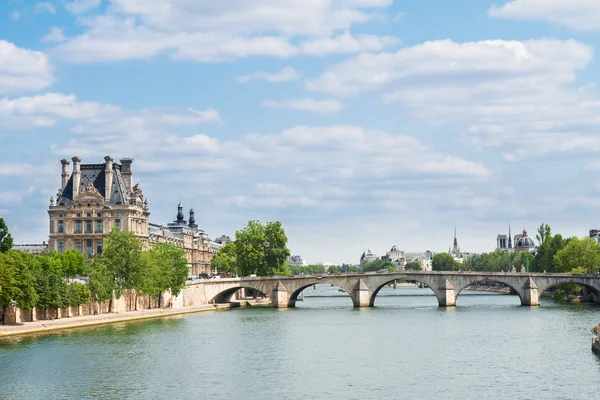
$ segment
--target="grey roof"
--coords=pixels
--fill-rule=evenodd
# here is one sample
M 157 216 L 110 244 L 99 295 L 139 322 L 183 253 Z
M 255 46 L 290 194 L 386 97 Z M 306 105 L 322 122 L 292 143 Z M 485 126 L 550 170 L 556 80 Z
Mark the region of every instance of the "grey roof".
M 106 179 L 105 164 L 81 164 L 81 180 L 79 189 L 79 193 L 83 192 L 90 183 L 96 188 L 103 197 L 105 197 L 105 185 Z M 106 204 L 117 205 L 126 203 L 125 198 L 125 186 L 120 169 L 120 165 L 115 163 L 113 166 L 113 177 L 112 182 L 111 195 Z M 73 175 L 71 174 L 68 182 L 61 196 L 57 200 L 57 205 L 62 206 L 69 206 L 73 204 Z

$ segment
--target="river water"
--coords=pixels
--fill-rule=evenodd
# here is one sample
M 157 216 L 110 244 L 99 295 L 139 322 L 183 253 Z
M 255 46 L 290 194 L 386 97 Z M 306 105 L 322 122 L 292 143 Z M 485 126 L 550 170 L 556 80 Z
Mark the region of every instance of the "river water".
M 296 309 L 278 310 L 266 307 L 256 307 L 75 330 L 65 333 L 0 341 L 0 399 L 369 399 L 599 399 L 600 359 L 591 352 L 591 328 L 600 322 L 600 307 L 593 305 L 559 304 L 545 298 L 537 308 L 520 307 L 517 296 L 464 291 L 458 298 L 456 308 L 439 308 L 431 290 L 413 287 L 385 288 L 379 294 L 374 308 L 353 309 L 349 297 L 332 287 L 318 284 L 317 289 L 306 289 L 303 303 L 299 302 Z

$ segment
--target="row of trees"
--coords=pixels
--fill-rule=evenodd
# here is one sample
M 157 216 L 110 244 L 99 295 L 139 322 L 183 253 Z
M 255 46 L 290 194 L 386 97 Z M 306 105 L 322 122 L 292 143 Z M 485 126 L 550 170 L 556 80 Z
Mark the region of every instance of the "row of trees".
M 288 239 L 280 222 L 276 221 L 263 224 L 255 220 L 250 220 L 246 227 L 236 231 L 236 241 L 225 244 L 211 260 L 211 268 L 221 273 L 242 276 L 253 274 L 260 276 L 283 275 L 291 275 L 291 270 L 285 260 L 290 254 L 287 244 Z
M 2 321 L 7 308 L 13 300 L 20 309 L 29 310 L 35 307 L 40 309 L 59 308 L 82 305 L 92 301 L 103 302 L 122 295 L 124 291 L 134 289 L 138 295 L 146 295 L 156 297 L 160 303 L 160 295 L 168 289 L 176 296 L 184 286 L 188 273 L 187 260 L 183 249 L 179 249 L 171 244 L 158 244 L 148 251 L 143 251 L 143 243 L 131 232 L 125 232 L 115 229 L 105 240 L 104 251 L 102 255 L 89 260 L 76 250 L 69 250 L 64 253 L 49 252 L 39 255 L 33 255 L 20 251 L 10 250 L 10 246 L 0 247 L 0 306 L 3 310 Z M 0 217 L 0 234 L 5 221 Z M 75 280 L 74 277 L 87 277 L 87 279 Z M 0 237 L 0 243 L 6 243 L 5 238 Z

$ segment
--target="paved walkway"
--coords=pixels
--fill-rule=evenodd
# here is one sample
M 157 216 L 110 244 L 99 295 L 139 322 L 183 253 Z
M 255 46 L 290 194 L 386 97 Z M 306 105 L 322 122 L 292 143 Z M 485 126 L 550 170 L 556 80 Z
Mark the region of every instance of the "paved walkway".
M 213 311 L 232 308 L 229 304 L 224 304 L 208 305 L 180 308 L 157 309 L 125 312 L 117 314 L 110 314 L 92 315 L 77 317 L 68 317 L 59 319 L 38 321 L 12 325 L 0 325 L 0 339 L 4 337 L 37 333 L 66 329 L 107 324 L 128 321 L 142 320 L 167 316 L 202 312 L 207 311 Z

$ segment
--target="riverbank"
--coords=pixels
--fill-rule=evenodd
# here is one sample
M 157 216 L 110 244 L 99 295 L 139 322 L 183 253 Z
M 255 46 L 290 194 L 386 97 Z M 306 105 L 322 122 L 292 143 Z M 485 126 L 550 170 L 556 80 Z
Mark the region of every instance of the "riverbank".
M 510 292 L 510 288 L 505 286 L 501 287 L 496 286 L 494 287 L 490 286 L 472 285 L 473 286 L 468 286 L 463 290 L 483 291 L 488 292 L 509 294 Z
M 203 312 L 227 310 L 233 308 L 268 304 L 269 303 L 261 300 L 240 300 L 227 304 L 211 304 L 199 306 L 180 308 L 169 308 L 134 311 L 112 314 L 91 315 L 40 321 L 0 326 L 0 339 L 7 337 L 12 337 L 21 335 L 36 334 L 87 327 L 104 325 L 116 323 L 145 320 L 171 316 L 190 314 Z

